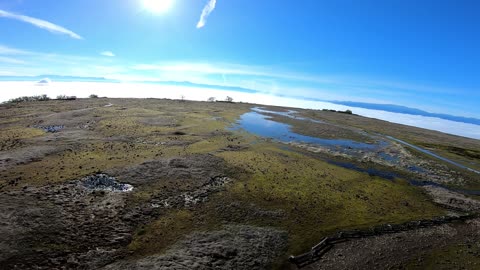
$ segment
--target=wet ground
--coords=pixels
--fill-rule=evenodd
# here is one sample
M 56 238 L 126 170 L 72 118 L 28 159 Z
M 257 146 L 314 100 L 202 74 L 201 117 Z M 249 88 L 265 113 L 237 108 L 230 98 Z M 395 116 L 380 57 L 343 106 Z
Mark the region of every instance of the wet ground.
M 469 160 L 473 170 L 466 169 L 465 158 L 457 153 L 473 153 L 480 142 L 397 125 L 389 129 L 403 133 L 378 132 L 376 120 L 344 114 L 243 104 L 215 103 L 146 99 L 82 99 L 74 101 L 51 101 L 0 107 L 0 269 L 296 269 L 287 260 L 289 256 L 304 253 L 326 236 L 345 231 L 443 217 L 478 213 L 480 208 L 477 193 L 480 179 L 474 170 L 478 160 Z M 397 233 L 354 239 L 340 243 L 306 269 L 364 269 L 413 268 L 475 269 L 478 264 L 478 219 L 458 222 Z M 454 152 L 431 149 L 422 152 L 416 145 L 455 144 Z M 429 152 L 441 157 L 432 157 Z
M 432 174 L 439 174 L 433 170 L 442 170 L 442 169 L 431 168 L 431 163 L 413 157 L 406 152 L 403 145 L 439 160 L 455 167 L 479 174 L 479 171 L 427 150 L 388 135 L 383 135 L 376 133 L 369 134 L 365 132 L 352 129 L 352 133 L 356 132 L 363 136 L 370 138 L 371 143 L 365 143 L 349 139 L 330 139 L 304 135 L 294 132 L 292 125 L 273 120 L 271 115 L 278 115 L 299 121 L 323 125 L 329 125 L 326 122 L 305 117 L 297 116 L 298 112 L 291 110 L 285 112 L 271 111 L 264 108 L 255 107 L 249 112 L 243 114 L 231 130 L 244 130 L 250 133 L 266 138 L 270 138 L 283 143 L 301 147 L 313 152 L 325 152 L 330 154 L 350 158 L 351 162 L 328 160 L 328 162 L 335 165 L 391 180 L 402 177 L 391 170 L 381 170 L 374 168 L 363 168 L 356 165 L 357 160 L 368 161 L 406 171 L 412 174 L 407 180 L 412 184 L 418 186 L 436 185 L 441 187 L 450 188 L 443 183 L 447 183 L 456 176 L 446 172 L 447 168 L 443 169 L 443 174 L 434 180 L 428 180 Z M 480 194 L 480 190 L 468 190 L 456 189 L 457 192 L 469 194 Z
M 250 112 L 242 115 L 235 128 L 242 129 L 260 136 L 271 138 L 280 142 L 305 148 L 309 151 L 333 153 L 351 159 L 359 159 L 365 153 L 375 155 L 371 159 L 378 164 L 385 165 L 399 169 L 400 173 L 389 170 L 358 166 L 355 161 L 344 161 L 326 160 L 332 164 L 383 178 L 391 181 L 404 177 L 409 184 L 424 188 L 437 204 L 466 213 L 478 213 L 479 201 L 464 196 L 467 195 L 480 195 L 480 190 L 455 189 L 448 186 L 451 181 L 458 181 L 456 173 L 446 166 L 433 168 L 432 163 L 415 158 L 410 155 L 397 154 L 405 151 L 402 146 L 406 146 L 421 153 L 463 170 L 476 174 L 480 172 L 435 153 L 391 136 L 374 133 L 370 135 L 377 143 L 364 144 L 351 140 L 320 139 L 295 133 L 290 124 L 272 121 L 271 115 L 277 115 L 313 123 L 326 124 L 322 121 L 303 117 L 296 117 L 296 111 L 278 112 L 255 108 Z M 423 269 L 427 267 L 435 269 L 475 269 L 480 268 L 479 260 L 467 261 L 456 261 L 465 256 L 471 255 L 478 258 L 480 249 L 477 245 L 478 237 L 477 231 L 480 220 L 475 219 L 464 224 L 456 224 L 437 226 L 431 228 L 417 229 L 412 232 L 402 232 L 378 236 L 364 237 L 360 240 L 349 240 L 332 245 L 323 251 L 321 256 L 313 257 L 312 262 L 306 264 L 305 269 L 413 269 Z M 437 258 L 432 253 L 443 251 L 451 249 L 457 252 L 456 260 Z M 301 256 L 292 260 L 297 263 Z M 411 177 L 416 177 L 424 180 L 415 180 Z M 401 170 L 409 174 L 402 175 Z M 316 256 L 312 254 L 307 256 Z

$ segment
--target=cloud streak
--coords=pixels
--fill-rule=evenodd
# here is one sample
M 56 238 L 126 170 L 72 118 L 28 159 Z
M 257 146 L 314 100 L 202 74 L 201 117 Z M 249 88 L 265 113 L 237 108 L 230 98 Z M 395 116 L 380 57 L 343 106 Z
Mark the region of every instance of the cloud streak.
M 62 34 L 70 36 L 71 38 L 78 39 L 83 39 L 81 36 L 75 33 L 74 32 L 63 27 L 44 20 L 39 19 L 23 15 L 13 13 L 2 10 L 0 10 L 0 17 L 2 17 L 20 21 L 27 23 L 28 23 L 39 28 L 44 29 L 50 32 L 57 34 Z
M 216 0 L 209 0 L 209 1 L 202 11 L 199 22 L 198 22 L 196 27 L 199 28 L 201 28 L 205 26 L 208 17 L 215 8 L 216 4 Z
M 0 45 L 0 55 L 25 55 L 30 54 L 32 53 L 24 50 L 22 50 L 18 49 L 9 47 L 2 45 Z
M 429 94 L 437 92 L 447 93 L 454 90 L 444 86 L 427 85 L 410 82 L 377 80 L 379 78 L 352 76 L 345 74 L 317 74 L 296 71 L 275 65 L 247 65 L 238 63 L 190 61 L 186 60 L 138 63 L 130 62 L 114 57 L 99 57 L 103 50 L 97 50 L 96 55 L 74 55 L 39 52 L 5 46 L 0 43 L 0 75 L 13 75 L 24 76 L 44 74 L 54 74 L 93 77 L 102 77 L 124 81 L 175 81 L 182 82 L 186 81 L 198 84 L 245 88 L 272 95 L 323 100 L 346 100 L 360 102 L 394 104 L 418 108 L 432 112 L 443 113 L 478 118 L 478 108 L 474 102 L 466 103 L 453 99 L 446 99 Z M 480 97 L 480 93 L 461 88 L 455 88 L 455 96 L 461 99 L 474 101 Z
M 115 55 L 113 52 L 109 51 L 104 51 L 100 53 L 102 56 L 110 57 L 114 57 Z
M 26 64 L 26 62 L 24 61 L 9 57 L 6 57 L 0 56 L 0 63 L 13 64 Z

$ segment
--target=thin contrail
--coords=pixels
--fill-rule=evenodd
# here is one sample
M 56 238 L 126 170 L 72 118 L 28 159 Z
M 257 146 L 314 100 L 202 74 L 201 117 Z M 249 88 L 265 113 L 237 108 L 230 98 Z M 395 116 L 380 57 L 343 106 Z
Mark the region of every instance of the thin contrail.
M 19 14 L 17 14 L 9 12 L 2 10 L 0 10 L 0 17 L 3 17 L 12 19 L 28 23 L 35 26 L 49 31 L 53 33 L 60 34 L 64 34 L 70 36 L 71 38 L 78 39 L 83 39 L 81 36 L 75 33 L 74 32 L 63 27 L 44 20 L 39 19 Z
M 210 0 L 204 8 L 200 17 L 200 19 L 198 23 L 197 24 L 197 28 L 201 28 L 205 26 L 207 19 L 210 14 L 215 8 L 216 4 L 216 0 Z

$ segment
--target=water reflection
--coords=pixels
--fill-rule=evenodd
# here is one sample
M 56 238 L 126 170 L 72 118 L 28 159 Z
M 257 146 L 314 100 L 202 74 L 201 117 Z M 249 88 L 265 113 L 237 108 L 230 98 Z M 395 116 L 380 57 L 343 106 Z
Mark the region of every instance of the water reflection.
M 365 153 L 374 151 L 377 157 L 389 164 L 397 164 L 399 161 L 398 157 L 386 152 L 384 149 L 390 145 L 387 141 L 380 140 L 373 144 L 369 143 L 364 143 L 346 139 L 327 139 L 308 136 L 296 133 L 291 130 L 291 125 L 270 120 L 273 118 L 264 114 L 270 114 L 279 115 L 299 120 L 310 121 L 314 122 L 315 120 L 296 116 L 297 111 L 278 112 L 270 111 L 258 108 L 253 108 L 251 112 L 243 114 L 231 130 L 237 130 L 241 129 L 253 134 L 263 137 L 277 140 L 281 142 L 288 143 L 297 142 L 315 146 L 319 146 L 337 152 L 347 154 L 354 157 L 360 157 Z M 372 176 L 377 176 L 385 179 L 392 180 L 402 177 L 392 172 L 389 172 L 372 168 L 364 169 L 350 162 L 341 162 L 330 160 L 326 160 L 331 164 L 357 171 L 367 173 Z M 477 171 L 421 148 L 389 136 L 384 137 L 415 149 L 421 152 L 456 166 L 478 173 Z M 464 194 L 476 195 L 480 195 L 480 191 L 472 190 L 453 189 L 441 184 L 429 181 L 421 181 L 410 179 L 406 179 L 411 185 L 418 186 L 432 185 Z M 406 169 L 412 172 L 423 174 L 428 171 L 414 164 L 410 164 Z M 319 124 L 324 122 L 317 121 Z
M 277 140 L 285 143 L 296 142 L 301 142 L 311 144 L 319 145 L 330 149 L 339 151 L 343 149 L 350 150 L 354 149 L 357 150 L 373 150 L 379 147 L 379 144 L 373 144 L 358 142 L 352 140 L 342 139 L 325 139 L 303 135 L 293 132 L 290 125 L 274 121 L 268 116 L 258 112 L 279 114 L 282 115 L 290 115 L 287 117 L 294 117 L 288 112 L 271 112 L 255 108 L 255 110 L 242 115 L 233 129 L 242 129 L 256 135 Z

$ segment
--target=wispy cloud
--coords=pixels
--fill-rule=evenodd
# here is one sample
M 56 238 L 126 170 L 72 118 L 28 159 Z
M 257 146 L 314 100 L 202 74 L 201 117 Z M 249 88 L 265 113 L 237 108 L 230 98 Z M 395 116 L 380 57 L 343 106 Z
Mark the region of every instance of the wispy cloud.
M 275 66 L 262 66 L 226 63 L 187 62 L 178 61 L 176 62 L 166 62 L 150 64 L 138 64 L 131 67 L 133 70 L 146 71 L 169 72 L 175 72 L 184 74 L 193 73 L 203 75 L 217 75 L 222 76 L 226 75 L 245 76 L 249 76 L 258 78 L 263 77 L 274 79 L 284 79 L 298 81 L 305 81 L 319 83 L 333 83 L 338 81 L 327 76 L 316 76 L 289 71 Z
M 2 45 L 0 45 L 0 55 L 24 55 L 31 54 L 31 52 L 19 49 L 9 47 Z
M 63 27 L 44 20 L 39 19 L 19 14 L 17 14 L 9 12 L 2 10 L 0 10 L 0 17 L 3 17 L 20 21 L 28 23 L 35 26 L 46 30 L 56 34 L 62 34 L 70 36 L 71 38 L 78 39 L 83 39 L 81 36 L 75 33 L 74 32 Z
M 0 56 L 0 63 L 13 64 L 26 64 L 26 62 L 24 61 L 9 57 L 6 57 Z
M 117 59 L 108 57 L 100 57 L 93 55 L 80 55 L 60 54 L 53 52 L 46 52 L 30 51 L 19 48 L 9 47 L 4 45 L 0 45 L 0 71 L 8 70 L 8 72 L 0 72 L 0 76 L 4 75 L 33 76 L 44 74 L 53 74 L 79 76 L 92 77 L 109 77 L 119 73 L 123 74 L 128 69 L 116 63 Z
M 201 28 L 205 26 L 207 19 L 210 14 L 215 8 L 216 4 L 216 0 L 209 0 L 209 1 L 206 5 L 202 11 L 199 22 L 197 24 L 197 28 Z
M 345 100 L 376 103 L 391 103 L 413 107 L 417 107 L 432 112 L 445 112 L 458 115 L 478 117 L 478 111 L 474 100 L 480 98 L 480 93 L 461 88 L 452 88 L 430 84 L 417 84 L 417 82 L 379 80 L 379 78 L 353 76 L 346 74 L 317 74 L 292 70 L 278 65 L 249 65 L 225 62 L 179 61 L 141 63 L 129 62 L 113 57 L 97 57 L 102 51 L 98 50 L 97 55 L 74 55 L 40 52 L 32 51 L 0 45 L 0 72 L 0 76 L 9 74 L 24 75 L 54 74 L 93 77 L 103 77 L 127 81 L 187 81 L 200 84 L 247 88 L 264 94 L 302 98 L 316 98 L 324 100 Z M 454 91 L 456 97 L 474 101 L 468 104 L 458 102 L 454 99 L 445 99 L 443 94 L 436 97 L 435 93 L 441 92 L 447 94 Z
M 109 51 L 104 51 L 100 53 L 102 56 L 110 57 L 114 57 L 115 55 L 113 52 Z

